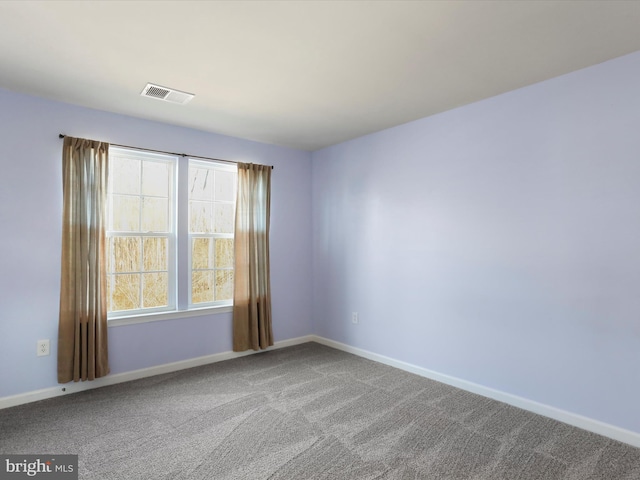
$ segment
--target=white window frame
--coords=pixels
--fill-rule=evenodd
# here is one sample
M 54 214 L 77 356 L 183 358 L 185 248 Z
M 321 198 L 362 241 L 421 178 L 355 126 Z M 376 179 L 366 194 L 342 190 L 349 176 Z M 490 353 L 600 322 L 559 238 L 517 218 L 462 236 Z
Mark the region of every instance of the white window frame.
M 136 158 L 169 160 L 173 166 L 170 170 L 172 175 L 170 195 L 173 199 L 169 221 L 170 225 L 168 252 L 168 289 L 168 306 L 162 307 L 108 312 L 108 325 L 113 326 L 141 323 L 231 312 L 233 308 L 233 300 L 193 304 L 191 300 L 191 243 L 192 235 L 189 231 L 189 217 L 188 170 L 190 161 L 209 165 L 213 164 L 218 169 L 229 171 L 237 171 L 237 167 L 233 164 L 189 158 L 190 157 L 148 152 L 134 148 L 116 147 L 111 146 L 110 149 L 120 155 L 131 155 Z M 122 232 L 108 232 L 108 236 L 159 236 L 154 233 Z M 225 235 L 226 239 L 234 236 Z

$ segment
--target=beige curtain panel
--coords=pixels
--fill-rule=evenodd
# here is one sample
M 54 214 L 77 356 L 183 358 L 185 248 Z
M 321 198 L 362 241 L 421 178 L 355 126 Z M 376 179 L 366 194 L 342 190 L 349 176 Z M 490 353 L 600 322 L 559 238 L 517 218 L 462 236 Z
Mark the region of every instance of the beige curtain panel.
M 238 185 L 235 222 L 234 247 L 235 254 L 233 324 L 233 351 L 239 351 L 265 349 L 273 344 L 271 308 L 269 250 L 269 232 L 270 212 L 271 166 L 238 163 Z
M 63 225 L 61 282 L 58 347 L 58 382 L 63 383 L 71 381 L 90 380 L 107 375 L 109 371 L 108 360 L 106 284 L 106 203 L 108 168 L 108 143 L 75 138 L 66 136 L 63 145 Z

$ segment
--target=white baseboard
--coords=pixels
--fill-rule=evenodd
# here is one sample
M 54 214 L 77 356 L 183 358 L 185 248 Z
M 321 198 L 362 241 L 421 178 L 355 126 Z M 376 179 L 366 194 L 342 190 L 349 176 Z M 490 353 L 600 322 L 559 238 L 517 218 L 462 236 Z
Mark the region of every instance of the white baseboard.
M 474 393 L 538 414 L 551 418 L 576 427 L 640 448 L 640 434 L 612 425 L 544 404 L 454 377 L 446 375 L 421 367 L 328 339 L 313 335 L 311 340 L 324 345 L 350 353 L 443 383 Z
M 106 386 L 157 375 L 172 372 L 258 353 L 261 353 L 250 350 L 245 352 L 238 352 L 228 351 L 142 369 L 110 375 L 90 381 L 62 384 L 52 387 L 0 398 L 0 409 L 7 408 L 23 404 Z M 276 342 L 275 345 L 261 352 L 277 349 L 313 341 L 315 337 L 311 336 L 305 336 Z
M 309 335 L 277 342 L 269 350 L 287 347 L 313 341 L 340 350 L 437 381 L 527 410 L 628 444 L 640 448 L 640 434 L 596 420 L 471 382 L 443 374 L 421 367 L 315 335 Z M 106 386 L 190 368 L 259 353 L 254 351 L 240 352 L 227 351 L 219 353 L 103 377 L 90 382 L 70 383 L 48 388 L 0 398 L 0 409 Z

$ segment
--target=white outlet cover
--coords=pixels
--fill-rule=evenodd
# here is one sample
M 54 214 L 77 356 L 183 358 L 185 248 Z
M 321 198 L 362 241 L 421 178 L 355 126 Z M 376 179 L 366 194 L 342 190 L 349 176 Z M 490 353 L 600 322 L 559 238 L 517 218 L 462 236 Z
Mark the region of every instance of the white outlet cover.
M 50 354 L 50 344 L 49 340 L 38 340 L 37 343 L 37 356 L 46 356 Z

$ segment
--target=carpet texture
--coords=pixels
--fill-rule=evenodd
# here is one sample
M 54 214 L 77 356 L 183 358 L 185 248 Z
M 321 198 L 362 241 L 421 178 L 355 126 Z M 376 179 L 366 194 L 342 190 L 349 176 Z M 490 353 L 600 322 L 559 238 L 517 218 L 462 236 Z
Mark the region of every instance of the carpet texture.
M 148 479 L 259 480 L 369 479 L 392 480 L 436 479 L 511 480 L 640 480 L 640 449 L 635 448 L 505 404 L 314 343 L 308 343 L 191 369 L 0 410 L 0 454 L 78 454 L 80 479 L 123 480 Z

